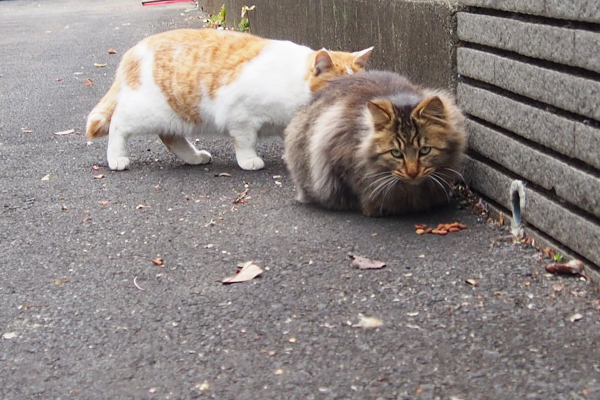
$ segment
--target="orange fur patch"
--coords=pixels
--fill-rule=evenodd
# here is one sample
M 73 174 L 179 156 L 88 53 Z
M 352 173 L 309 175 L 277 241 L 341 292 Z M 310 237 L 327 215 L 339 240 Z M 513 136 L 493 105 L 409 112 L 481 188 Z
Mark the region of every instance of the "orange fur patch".
M 177 114 L 189 122 L 197 124 L 202 120 L 198 108 L 202 95 L 202 87 L 208 91 L 209 96 L 214 97 L 219 89 L 235 81 L 245 64 L 257 56 L 268 43 L 268 40 L 246 33 L 208 29 L 181 29 L 149 37 L 145 42 L 154 52 L 154 80 L 165 96 L 169 104 Z
M 313 69 L 318 51 L 314 51 L 309 58 L 308 72 L 306 76 L 311 92 L 315 92 L 325 86 L 328 82 L 337 77 L 348 74 L 348 71 L 355 73 L 364 69 L 364 64 L 356 63 L 357 57 L 357 53 L 330 51 L 328 52 L 334 64 L 328 69 L 316 76 L 313 74 Z
M 120 67 L 120 73 L 122 73 L 124 81 L 127 85 L 133 89 L 138 89 L 141 85 L 141 71 L 140 60 L 135 56 L 131 50 L 126 52 L 121 62 Z

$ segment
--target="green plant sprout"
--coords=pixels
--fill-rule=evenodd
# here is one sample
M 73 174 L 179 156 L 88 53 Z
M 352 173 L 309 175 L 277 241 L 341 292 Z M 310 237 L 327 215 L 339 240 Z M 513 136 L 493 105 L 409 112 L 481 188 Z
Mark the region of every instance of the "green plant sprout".
M 248 12 L 254 10 L 256 6 L 255 5 L 249 6 L 243 6 L 241 10 L 241 19 L 236 28 L 227 28 L 226 17 L 227 10 L 224 4 L 218 13 L 214 14 L 209 14 L 208 18 L 205 21 L 205 27 L 209 28 L 220 29 L 231 29 L 236 30 L 242 32 L 250 32 L 250 23 L 248 19 Z

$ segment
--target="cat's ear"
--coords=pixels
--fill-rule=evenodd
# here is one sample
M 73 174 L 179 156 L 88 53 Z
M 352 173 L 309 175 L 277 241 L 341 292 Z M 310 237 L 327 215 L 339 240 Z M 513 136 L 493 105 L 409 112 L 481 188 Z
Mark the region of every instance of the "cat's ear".
M 394 112 L 392 103 L 388 100 L 383 100 L 378 100 L 368 101 L 366 104 L 372 118 L 373 124 L 377 130 L 382 129 L 390 123 L 394 117 Z
M 312 70 L 313 76 L 318 76 L 322 73 L 331 69 L 334 67 L 334 63 L 329 53 L 326 49 L 322 49 L 316 52 L 314 64 Z
M 355 56 L 354 63 L 358 68 L 364 69 L 374 47 L 373 46 L 368 48 L 361 51 L 355 52 L 354 51 L 353 56 Z
M 421 101 L 413 111 L 412 116 L 417 119 L 426 119 L 438 122 L 445 123 L 446 121 L 446 108 L 442 100 L 437 96 L 431 96 Z

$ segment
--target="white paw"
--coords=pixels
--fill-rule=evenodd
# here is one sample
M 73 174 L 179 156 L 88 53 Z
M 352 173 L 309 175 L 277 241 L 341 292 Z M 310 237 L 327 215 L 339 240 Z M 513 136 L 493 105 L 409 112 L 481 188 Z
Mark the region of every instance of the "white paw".
M 197 152 L 193 158 L 191 159 L 186 160 L 186 163 L 192 165 L 198 165 L 207 164 L 212 162 L 212 157 L 210 153 L 204 150 L 202 150 Z
M 108 160 L 109 168 L 112 170 L 120 170 L 118 171 L 124 170 L 129 168 L 129 164 L 130 164 L 129 158 L 125 157 L 116 157 L 118 158 Z
M 255 156 L 253 157 L 242 159 L 243 160 L 238 159 L 238 164 L 242 169 L 247 170 L 259 170 L 263 168 L 264 168 L 265 164 L 261 157 L 257 157 L 259 156 Z

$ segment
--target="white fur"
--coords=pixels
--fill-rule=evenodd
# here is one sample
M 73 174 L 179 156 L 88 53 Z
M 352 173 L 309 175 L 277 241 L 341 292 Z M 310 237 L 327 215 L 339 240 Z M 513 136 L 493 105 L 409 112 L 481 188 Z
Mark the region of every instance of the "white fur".
M 335 191 L 336 182 L 335 178 L 331 173 L 331 161 L 326 151 L 329 133 L 336 131 L 341 120 L 340 116 L 344 114 L 344 106 L 341 104 L 336 104 L 328 109 L 318 117 L 313 128 L 314 135 L 310 136 L 309 143 L 309 152 L 311 155 L 310 169 L 312 186 L 314 194 L 324 194 L 323 198 L 316 199 L 323 202 L 326 201 L 330 193 Z
M 141 60 L 141 86 L 135 90 L 123 84 L 118 96 L 117 106 L 111 120 L 107 156 L 110 169 L 122 170 L 129 167 L 126 148 L 127 139 L 131 136 L 142 134 L 183 136 L 170 150 L 187 162 L 199 164 L 210 162 L 211 158 L 209 152 L 197 150 L 191 142 L 183 140 L 185 136 L 207 132 L 229 133 L 233 138 L 236 149 L 236 158 L 241 168 L 251 170 L 264 168 L 264 162 L 257 154 L 255 148 L 258 134 L 280 134 L 298 108 L 310 100 L 311 94 L 306 79 L 311 49 L 286 41 L 271 41 L 257 57 L 247 63 L 236 80 L 230 84 L 219 89 L 212 99 L 204 87 L 199 109 L 202 122 L 197 125 L 186 122 L 171 108 L 153 78 L 153 52 L 142 43 L 135 47 L 136 56 Z

